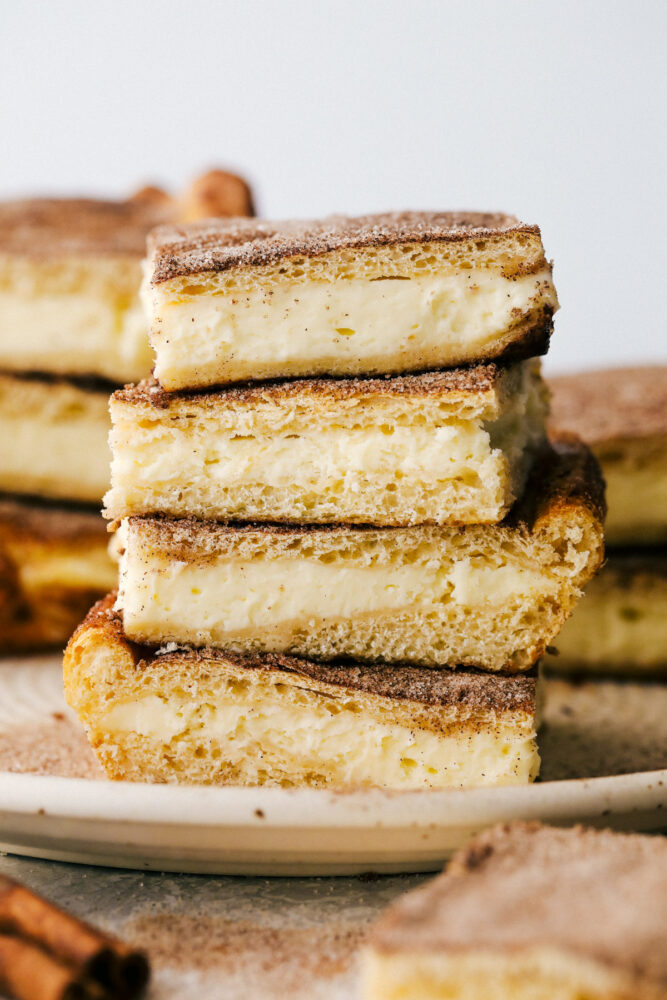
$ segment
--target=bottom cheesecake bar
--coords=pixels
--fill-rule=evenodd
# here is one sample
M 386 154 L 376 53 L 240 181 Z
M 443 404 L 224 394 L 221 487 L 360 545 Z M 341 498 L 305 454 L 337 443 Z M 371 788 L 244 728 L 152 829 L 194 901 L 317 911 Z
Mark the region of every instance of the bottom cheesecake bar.
M 108 533 L 102 517 L 96 513 L 46 504 L 3 498 L 0 502 L 0 655 L 34 652 L 63 646 L 91 604 L 115 585 L 117 570 L 108 553 Z
M 512 827 L 498 827 L 477 837 L 454 858 L 446 872 L 428 885 L 404 896 L 383 915 L 370 937 L 365 957 L 363 1000 L 665 1000 L 667 990 L 667 842 L 662 838 L 620 834 L 581 828 L 562 830 L 531 824 L 517 824 Z
M 171 644 L 161 649 L 133 644 L 124 635 L 120 615 L 113 610 L 114 594 L 97 604 L 70 640 L 64 659 L 65 698 L 87 729 L 91 744 L 110 778 L 140 781 L 345 788 L 375 786 L 400 789 L 525 784 L 537 777 L 539 762 L 536 739 L 536 675 L 493 676 L 472 670 L 449 671 L 407 666 L 324 664 L 286 655 L 233 653 L 222 650 L 178 648 Z
M 667 676 L 667 549 L 638 549 L 612 550 L 599 574 L 587 584 L 584 596 L 554 642 L 558 655 L 547 657 L 543 663 L 555 672 L 589 673 L 652 677 Z

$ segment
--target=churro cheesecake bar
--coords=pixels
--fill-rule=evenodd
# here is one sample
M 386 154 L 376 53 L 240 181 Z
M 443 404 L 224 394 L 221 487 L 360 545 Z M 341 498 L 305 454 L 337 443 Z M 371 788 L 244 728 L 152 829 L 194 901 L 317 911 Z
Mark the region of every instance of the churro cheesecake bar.
M 110 778 L 144 781 L 216 784 L 306 786 L 337 788 L 376 786 L 399 789 L 524 784 L 534 779 L 540 766 L 536 743 L 536 674 L 494 677 L 473 670 L 435 671 L 407 665 L 322 664 L 291 656 L 231 652 L 227 650 L 137 646 L 126 637 L 112 594 L 94 608 L 71 639 L 64 658 L 65 697 L 87 729 L 91 744 Z
M 477 837 L 453 859 L 446 872 L 425 886 L 403 896 L 386 911 L 371 933 L 365 956 L 362 995 L 365 1000 L 603 1000 L 663 1000 L 667 995 L 667 848 L 665 838 L 621 834 L 584 828 L 558 829 L 531 823 L 493 828 Z
M 163 225 L 150 236 L 143 294 L 156 358 L 155 376 L 166 391 L 242 381 L 321 375 L 370 375 L 411 372 L 503 358 L 525 358 L 546 352 L 557 298 L 538 227 L 505 215 L 488 213 L 409 212 L 303 221 L 208 220 L 187 226 Z
M 592 371 L 549 379 L 552 392 L 552 425 L 558 430 L 572 431 L 590 444 L 601 464 L 607 487 L 608 516 L 606 524 L 606 538 L 610 545 L 637 545 L 667 542 L 667 365 Z
M 337 521 L 381 525 L 493 523 L 501 520 L 523 490 L 534 455 L 544 445 L 547 402 L 538 362 L 521 362 L 506 368 L 493 363 L 466 369 L 380 379 L 325 379 L 267 383 L 200 393 L 164 392 L 154 380 L 118 391 L 112 398 L 112 487 L 106 498 L 107 516 L 114 520 L 126 515 L 160 512 L 177 517 L 321 523 Z
M 325 661 L 345 657 L 368 661 L 404 661 L 427 666 L 470 666 L 497 672 L 529 669 L 555 636 L 602 559 L 603 485 L 593 455 L 575 439 L 562 439 L 536 462 L 523 498 L 502 523 L 496 525 L 432 526 L 375 529 L 351 526 L 243 525 L 148 516 L 124 518 L 116 536 L 120 563 L 118 604 L 129 640 L 145 643 L 173 642 L 245 651 L 285 652 Z
M 611 549 L 599 574 L 587 584 L 584 596 L 554 642 L 556 655 L 546 658 L 549 669 L 560 672 L 656 675 L 667 675 L 667 550 L 663 548 L 647 549 Z
M 21 653 L 63 646 L 91 604 L 116 584 L 117 570 L 108 553 L 108 537 L 105 524 L 99 514 L 41 504 L 15 501 L 0 498 L 0 654 Z
M 181 197 L 170 197 L 159 189 L 149 188 L 124 201 L 84 199 L 28 199 L 0 203 L 0 369 L 19 372 L 47 372 L 51 374 L 97 376 L 119 383 L 140 379 L 150 373 L 152 362 L 145 321 L 138 295 L 147 234 L 158 224 L 210 215 L 243 215 L 253 212 L 250 191 L 242 179 L 222 171 L 213 171 L 199 178 Z
M 109 387 L 98 383 L 79 383 L 57 377 L 0 374 L 0 490 L 11 493 L 67 500 L 98 505 L 109 483 L 110 452 L 108 442 L 110 423 L 108 409 Z

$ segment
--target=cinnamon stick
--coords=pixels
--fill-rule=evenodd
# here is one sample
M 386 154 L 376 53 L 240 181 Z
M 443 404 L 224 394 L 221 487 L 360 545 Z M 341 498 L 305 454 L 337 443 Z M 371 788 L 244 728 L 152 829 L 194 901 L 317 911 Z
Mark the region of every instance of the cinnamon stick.
M 66 913 L 13 880 L 0 875 L 0 933 L 13 936 L 19 941 L 32 943 L 53 960 L 77 973 L 82 981 L 88 979 L 97 984 L 112 996 L 129 1000 L 138 995 L 146 985 L 150 974 L 148 960 L 144 954 Z
M 91 981 L 87 983 L 85 978 L 66 964 L 45 953 L 39 947 L 19 938 L 4 935 L 0 935 L 0 993 L 9 995 L 17 1000 L 103 1000 L 105 995 L 99 986 Z

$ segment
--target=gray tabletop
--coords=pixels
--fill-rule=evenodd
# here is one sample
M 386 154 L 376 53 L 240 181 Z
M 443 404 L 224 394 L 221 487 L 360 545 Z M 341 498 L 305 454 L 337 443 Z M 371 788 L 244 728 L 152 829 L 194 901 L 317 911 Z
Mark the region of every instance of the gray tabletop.
M 149 997 L 158 1000 L 196 994 L 198 1000 L 245 1000 L 283 998 L 318 1000 L 352 1000 L 358 995 L 358 956 L 366 931 L 381 909 L 398 895 L 424 882 L 425 876 L 365 876 L 350 878 L 274 879 L 163 874 L 88 867 L 0 854 L 0 872 L 19 880 L 71 912 L 148 950 L 155 971 Z

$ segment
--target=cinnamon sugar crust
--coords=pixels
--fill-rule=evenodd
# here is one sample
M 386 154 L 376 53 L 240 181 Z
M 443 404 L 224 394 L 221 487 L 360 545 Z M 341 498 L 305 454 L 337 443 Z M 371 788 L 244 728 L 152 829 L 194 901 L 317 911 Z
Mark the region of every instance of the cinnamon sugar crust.
M 176 650 L 165 651 L 131 642 L 124 634 L 121 612 L 114 610 L 116 594 L 112 593 L 95 605 L 72 638 L 74 644 L 78 635 L 94 629 L 107 633 L 110 646 L 121 643 L 130 651 L 138 671 L 162 663 L 166 668 L 174 659 L 190 661 L 193 665 L 220 662 L 246 670 L 278 670 L 318 683 L 396 700 L 416 702 L 428 706 L 450 706 L 463 705 L 472 712 L 495 710 L 499 712 L 530 711 L 534 710 L 537 670 L 521 675 L 502 675 L 493 677 L 486 673 L 472 669 L 435 670 L 402 664 L 361 666 L 352 662 L 320 663 L 289 655 L 266 653 L 242 653 L 223 650 L 180 647 Z
M 168 225 L 162 226 L 152 233 L 148 245 L 148 255 L 154 257 L 153 286 L 176 278 L 207 272 L 223 272 L 233 268 L 268 265 L 297 256 L 315 257 L 339 250 L 370 248 L 414 243 L 459 242 L 473 238 L 482 239 L 509 232 L 520 232 L 539 236 L 539 227 L 520 223 L 514 216 L 498 213 L 458 212 L 415 212 L 405 211 L 353 217 L 336 215 L 320 220 L 285 220 L 276 222 L 244 219 L 205 220 L 183 227 Z
M 600 444 L 607 441 L 667 435 L 667 365 L 643 366 L 590 371 L 548 379 L 552 393 L 552 426 L 557 429 L 574 432 L 590 444 Z
M 220 216 L 254 214 L 252 191 L 244 179 L 225 171 L 213 169 L 195 179 L 180 197 L 174 197 L 156 186 L 144 187 L 126 200 L 83 198 L 37 198 L 0 202 L 0 254 L 39 258 L 63 254 L 75 256 L 101 255 L 143 258 L 145 253 L 147 235 L 154 228 L 162 224 L 216 215 Z
M 314 379 L 278 380 L 256 383 L 245 383 L 213 389 L 166 392 L 155 378 L 146 379 L 137 385 L 128 385 L 114 393 L 114 399 L 128 403 L 142 403 L 158 409 L 165 409 L 181 400 L 196 399 L 199 404 L 218 404 L 221 397 L 230 402 L 248 404 L 264 399 L 279 401 L 310 396 L 316 399 L 347 399 L 360 396 L 429 396 L 479 394 L 490 392 L 496 387 L 507 366 L 493 363 L 464 368 L 405 375 L 370 378 L 343 378 L 327 377 Z
M 455 857 L 446 872 L 427 885 L 403 897 L 385 913 L 371 935 L 371 947 L 383 954 L 434 952 L 441 954 L 476 949 L 513 953 L 529 947 L 554 947 L 587 957 L 635 976 L 667 985 L 667 842 L 664 838 L 621 834 L 584 828 L 556 829 L 533 823 L 499 826 L 480 835 Z
M 152 228 L 169 220 L 171 199 L 153 201 L 144 199 L 123 201 L 66 198 L 58 199 L 43 198 L 0 203 L 0 253 L 36 257 L 46 257 L 61 253 L 72 255 L 104 254 L 142 257 L 145 251 L 146 237 Z
M 12 537 L 26 536 L 41 542 L 63 542 L 79 540 L 83 538 L 100 539 L 106 535 L 106 525 L 98 512 L 74 505 L 69 506 L 33 498 L 17 501 L 0 494 L 0 529 L 11 532 Z

